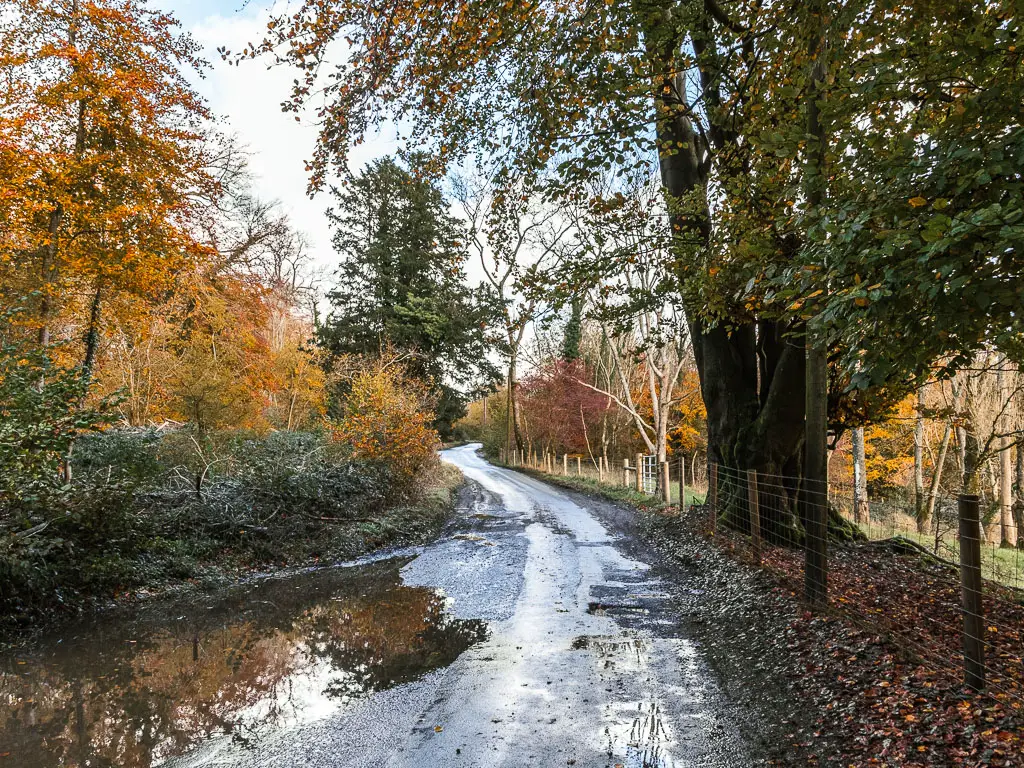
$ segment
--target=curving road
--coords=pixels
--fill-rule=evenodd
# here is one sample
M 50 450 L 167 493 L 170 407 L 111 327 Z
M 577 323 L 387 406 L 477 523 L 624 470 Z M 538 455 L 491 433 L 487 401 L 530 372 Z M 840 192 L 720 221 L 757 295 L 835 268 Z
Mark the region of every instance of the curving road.
M 559 766 L 649 768 L 760 765 L 732 719 L 735 713 L 721 695 L 651 565 L 625 553 L 640 549 L 625 536 L 610 533 L 607 504 L 591 502 L 524 475 L 485 463 L 473 445 L 445 451 L 443 459 L 458 466 L 470 481 L 458 514 L 441 539 L 423 549 L 400 572 L 404 583 L 442 589 L 456 617 L 486 621 L 489 638 L 470 647 L 449 666 L 434 670 L 418 680 L 381 691 L 318 720 L 282 730 L 262 742 L 257 750 L 241 750 L 225 739 L 172 762 L 176 766 L 318 766 L 454 768 L 543 768 Z

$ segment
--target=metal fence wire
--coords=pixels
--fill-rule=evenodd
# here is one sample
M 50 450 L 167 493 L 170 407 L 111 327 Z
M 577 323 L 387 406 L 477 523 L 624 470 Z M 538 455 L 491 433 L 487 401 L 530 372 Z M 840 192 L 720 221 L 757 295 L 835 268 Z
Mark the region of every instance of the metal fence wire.
M 626 487 L 684 507 L 701 501 L 711 535 L 722 536 L 797 592 L 816 597 L 819 607 L 840 615 L 859 627 L 886 636 L 924 666 L 985 693 L 1018 714 L 1024 711 L 1024 549 L 1002 546 L 999 524 L 992 521 L 993 510 L 980 509 L 978 496 L 942 496 L 924 507 L 893 498 L 859 499 L 854 510 L 854 487 L 837 483 L 813 490 L 802 477 L 765 474 L 715 463 L 688 468 L 683 457 L 659 464 L 655 456 L 637 454 L 627 459 L 514 450 L 500 455 L 504 463 Z M 813 515 L 827 515 L 826 536 L 810 536 L 805 522 Z
M 654 496 L 658 491 L 660 487 L 660 475 L 658 459 L 656 455 L 643 455 L 641 458 L 643 492 Z
M 799 476 L 767 475 L 714 463 L 709 468 L 709 490 L 705 508 L 711 534 L 730 536 L 748 549 L 753 560 L 799 588 L 819 579 L 826 585 L 829 609 L 863 628 L 882 634 L 937 672 L 961 679 L 969 688 L 986 693 L 1012 710 L 1024 712 L 1024 588 L 1024 550 L 1001 546 L 974 496 L 963 495 L 934 505 L 934 518 L 925 520 L 889 500 L 860 509 L 854 521 L 852 488 L 836 484 L 815 492 Z M 827 537 L 809 537 L 804 521 L 815 512 L 828 515 Z M 814 573 L 812 551 L 827 551 L 826 573 Z

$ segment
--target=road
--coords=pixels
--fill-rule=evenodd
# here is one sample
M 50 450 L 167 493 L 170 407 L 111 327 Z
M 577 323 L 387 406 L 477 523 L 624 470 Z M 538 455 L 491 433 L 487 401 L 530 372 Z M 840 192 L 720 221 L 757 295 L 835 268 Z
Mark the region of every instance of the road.
M 426 547 L 400 571 L 405 584 L 442 589 L 451 612 L 460 619 L 484 619 L 489 634 L 450 664 L 420 678 L 374 694 L 318 720 L 279 731 L 250 751 L 214 743 L 169 763 L 174 766 L 291 767 L 545 768 L 558 766 L 652 768 L 762 765 L 740 734 L 731 709 L 716 686 L 697 644 L 686 637 L 685 625 L 651 563 L 638 559 L 636 543 L 611 530 L 601 505 L 522 474 L 486 463 L 471 445 L 443 452 L 443 459 L 458 466 L 470 481 L 457 517 L 438 541 Z

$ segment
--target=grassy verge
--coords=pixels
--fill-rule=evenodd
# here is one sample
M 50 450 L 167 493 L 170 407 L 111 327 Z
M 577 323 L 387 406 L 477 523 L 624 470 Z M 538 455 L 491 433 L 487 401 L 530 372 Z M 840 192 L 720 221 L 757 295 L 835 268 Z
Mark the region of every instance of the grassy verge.
M 672 503 L 667 503 L 659 498 L 620 484 L 607 483 L 587 476 L 552 474 L 524 467 L 509 467 L 552 484 L 615 501 L 623 502 L 642 509 L 661 510 L 679 506 L 678 483 L 672 483 Z M 705 494 L 690 487 L 686 487 L 686 507 L 695 504 L 704 504 Z
M 75 448 L 75 482 L 28 502 L 0 509 L 0 627 L 8 630 L 35 626 L 90 605 L 149 594 L 182 585 L 210 586 L 279 568 L 346 560 L 383 547 L 419 543 L 435 535 L 452 509 L 462 477 L 456 468 L 434 460 L 413 476 L 402 475 L 386 464 L 355 461 L 343 449 L 321 435 L 285 433 L 262 436 L 237 432 L 203 436 L 140 432 L 108 434 L 82 441 Z

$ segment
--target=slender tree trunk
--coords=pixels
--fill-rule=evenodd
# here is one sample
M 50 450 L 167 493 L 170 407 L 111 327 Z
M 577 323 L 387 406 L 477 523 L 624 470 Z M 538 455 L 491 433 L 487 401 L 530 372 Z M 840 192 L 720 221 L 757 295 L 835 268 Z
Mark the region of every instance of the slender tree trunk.
M 1022 527 L 1024 527 L 1024 440 L 1018 440 L 1016 444 L 1016 460 L 1015 477 L 1016 497 L 1013 506 L 1013 512 L 1016 525 L 1018 532 L 1018 547 L 1024 547 L 1024 541 L 1019 534 Z
M 1016 444 L 1016 465 L 1015 478 L 1017 502 L 1024 505 L 1024 439 L 1019 439 Z
M 1003 413 L 1003 417 L 997 427 L 1005 436 L 1001 438 L 999 483 L 1000 533 L 1000 547 L 1017 548 L 1018 533 L 1013 511 L 1012 476 L 1012 457 L 1013 441 L 1008 435 L 1013 429 L 1008 417 L 1010 394 L 1009 376 L 1007 370 L 1008 362 L 1003 358 L 998 373 L 999 390 Z
M 946 458 L 953 431 L 951 424 L 947 423 L 944 432 L 939 452 L 930 482 L 927 499 L 927 517 L 930 521 L 934 517 L 936 503 Z
M 865 432 L 864 427 L 855 427 L 852 431 L 852 442 L 854 485 L 854 494 L 853 509 L 854 519 L 857 524 L 870 524 L 870 509 L 867 491 L 866 458 Z
M 287 414 L 286 431 L 293 431 L 294 415 L 297 397 L 297 393 L 293 386 L 293 388 L 289 400 L 289 404 Z
M 518 399 L 517 360 L 517 351 L 513 350 L 510 356 L 508 371 L 507 396 L 506 426 L 507 430 L 506 447 L 510 455 L 513 450 L 523 449 L 524 443 L 521 431 L 521 422 Z
M 918 533 L 926 533 L 929 529 L 924 491 L 924 440 L 925 436 L 924 407 L 924 388 L 920 387 L 917 392 L 917 402 L 915 416 L 914 445 L 914 508 Z
M 89 321 L 85 337 L 85 350 L 82 367 L 82 371 L 87 383 L 91 380 L 98 351 L 100 335 L 99 327 L 101 318 L 102 298 L 102 281 L 97 280 L 91 305 Z

